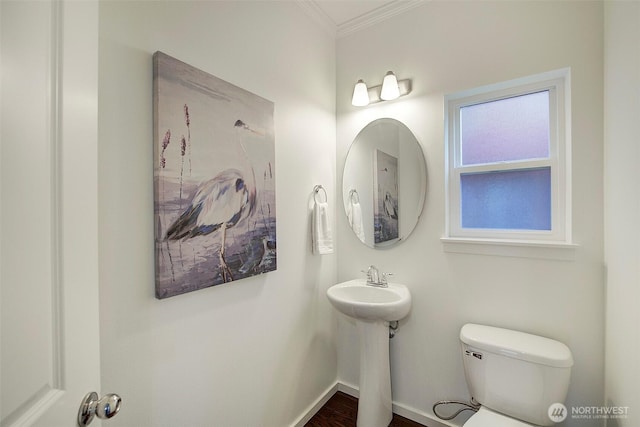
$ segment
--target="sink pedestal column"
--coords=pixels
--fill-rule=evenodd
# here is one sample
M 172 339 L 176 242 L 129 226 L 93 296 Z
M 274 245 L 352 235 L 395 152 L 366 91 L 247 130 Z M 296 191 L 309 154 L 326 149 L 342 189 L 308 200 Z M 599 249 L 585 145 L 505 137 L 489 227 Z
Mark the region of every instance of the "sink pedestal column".
M 357 420 L 357 427 L 387 427 L 392 419 L 392 408 L 389 351 L 389 323 L 385 321 L 368 321 L 356 320 L 360 338 L 360 373 L 359 398 Z

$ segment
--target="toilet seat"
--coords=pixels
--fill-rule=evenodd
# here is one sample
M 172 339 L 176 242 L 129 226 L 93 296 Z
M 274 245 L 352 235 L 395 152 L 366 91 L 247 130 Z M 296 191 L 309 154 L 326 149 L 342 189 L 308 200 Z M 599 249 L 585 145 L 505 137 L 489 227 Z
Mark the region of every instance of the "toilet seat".
M 463 427 L 533 427 L 533 425 L 526 423 L 496 412 L 482 406 L 466 423 L 464 423 Z

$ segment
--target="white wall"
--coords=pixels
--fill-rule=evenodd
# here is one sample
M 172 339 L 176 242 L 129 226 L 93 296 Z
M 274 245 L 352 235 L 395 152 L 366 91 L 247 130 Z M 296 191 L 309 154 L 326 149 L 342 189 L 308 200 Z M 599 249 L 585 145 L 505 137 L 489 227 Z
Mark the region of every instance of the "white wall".
M 203 2 L 107 1 L 100 3 L 100 100 L 99 145 L 100 301 L 103 390 L 121 393 L 124 401 L 122 413 L 108 423 L 112 426 L 290 426 L 337 378 L 333 315 L 325 297 L 326 288 L 336 281 L 336 255 L 313 256 L 310 252 L 308 213 L 313 185 L 322 183 L 327 189 L 330 203 L 335 204 L 335 40 L 322 32 L 294 2 L 228 1 Z M 157 49 L 275 103 L 278 271 L 164 300 L 154 299 L 152 105 L 152 55 Z
M 640 217 L 640 195 L 638 191 L 640 151 L 638 140 L 640 132 L 640 21 L 640 2 L 605 2 L 605 219 L 605 257 L 607 269 L 606 320 L 606 401 L 609 406 L 629 406 L 627 418 L 609 421 L 608 426 L 640 426 L 640 391 L 637 380 L 640 376 L 640 362 L 637 356 L 640 349 L 640 313 L 637 306 L 640 295 L 640 227 L 637 222 Z
M 424 147 L 428 173 L 428 192 L 424 214 L 409 240 L 390 250 L 374 250 L 364 247 L 349 230 L 344 215 L 338 215 L 338 280 L 345 280 L 361 276 L 360 270 L 372 262 L 382 270 L 395 272 L 394 279 L 411 287 L 414 307 L 391 343 L 393 401 L 430 417 L 432 404 L 441 399 L 468 398 L 459 351 L 458 333 L 463 323 L 472 322 L 516 329 L 551 337 L 567 344 L 573 351 L 575 362 L 567 406 L 600 406 L 603 402 L 604 325 L 603 256 L 603 5 L 597 2 L 461 2 L 434 1 L 337 41 L 337 165 L 340 172 L 349 145 L 362 127 L 375 118 L 391 117 L 404 121 Z M 443 94 L 565 67 L 572 68 L 573 174 L 573 237 L 578 246 L 574 261 L 566 261 L 444 253 L 440 239 L 444 232 L 444 177 Z M 394 102 L 357 109 L 349 104 L 354 83 L 361 78 L 371 85 L 380 84 L 387 70 L 393 70 L 400 79 L 413 78 L 413 93 Z M 339 380 L 358 385 L 357 335 L 353 323 L 341 317 L 338 330 L 338 356 Z M 601 421 L 567 420 L 564 425 L 601 426 Z

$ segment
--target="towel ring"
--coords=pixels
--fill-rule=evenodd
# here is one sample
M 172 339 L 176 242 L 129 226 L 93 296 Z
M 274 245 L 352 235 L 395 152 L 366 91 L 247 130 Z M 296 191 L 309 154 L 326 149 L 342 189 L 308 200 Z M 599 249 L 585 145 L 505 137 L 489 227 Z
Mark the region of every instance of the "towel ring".
M 314 200 L 316 203 L 320 203 L 320 202 L 317 198 L 317 196 L 319 193 L 321 189 L 324 194 L 325 202 L 329 201 L 328 200 L 328 197 L 326 191 L 322 185 L 315 185 L 313 190 L 314 192 Z
M 349 196 L 351 203 L 359 203 L 359 195 L 356 189 L 353 189 L 349 191 Z

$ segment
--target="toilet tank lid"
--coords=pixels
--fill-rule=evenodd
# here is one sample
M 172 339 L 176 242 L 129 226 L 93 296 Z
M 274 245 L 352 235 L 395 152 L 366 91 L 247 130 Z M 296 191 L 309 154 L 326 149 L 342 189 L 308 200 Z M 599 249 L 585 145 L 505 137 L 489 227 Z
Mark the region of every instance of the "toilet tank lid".
M 570 349 L 564 343 L 547 338 L 518 331 L 476 324 L 465 324 L 460 331 L 460 340 L 464 343 L 478 349 L 505 356 L 553 367 L 570 367 L 574 364 Z

